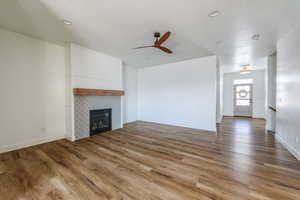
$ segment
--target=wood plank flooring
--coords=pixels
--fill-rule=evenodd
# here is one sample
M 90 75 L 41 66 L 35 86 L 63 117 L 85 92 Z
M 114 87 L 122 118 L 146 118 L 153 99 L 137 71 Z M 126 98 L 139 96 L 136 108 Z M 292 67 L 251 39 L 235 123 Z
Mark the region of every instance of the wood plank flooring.
M 3 154 L 0 154 L 0 200 L 7 200 L 131 200 L 269 200 L 273 199 L 284 200 L 300 200 L 300 163 L 269 134 L 265 134 L 265 121 L 239 118 L 225 118 L 218 128 L 218 134 L 185 128 L 142 122 L 127 124 L 125 128 L 78 141 L 73 143 L 66 140 L 61 140 L 24 149 Z

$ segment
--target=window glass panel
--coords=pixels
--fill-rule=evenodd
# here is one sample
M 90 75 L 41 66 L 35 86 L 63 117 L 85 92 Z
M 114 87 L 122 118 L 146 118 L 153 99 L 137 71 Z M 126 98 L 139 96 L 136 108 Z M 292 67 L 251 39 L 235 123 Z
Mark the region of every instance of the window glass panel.
M 253 79 L 236 79 L 238 80 L 234 80 L 234 83 L 235 85 L 240 84 L 252 84 L 253 83 Z
M 251 86 L 247 85 L 239 85 L 241 86 L 236 86 L 235 93 L 236 91 L 235 96 L 238 99 L 250 99 L 250 94 L 251 96 L 250 92 Z
M 249 106 L 250 104 L 250 100 L 236 100 L 236 105 L 239 106 Z

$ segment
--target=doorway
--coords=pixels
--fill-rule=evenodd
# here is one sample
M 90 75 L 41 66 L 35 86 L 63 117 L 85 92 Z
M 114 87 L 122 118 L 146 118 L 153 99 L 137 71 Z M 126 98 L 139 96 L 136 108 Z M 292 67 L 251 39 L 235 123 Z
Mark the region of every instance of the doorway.
M 234 116 L 247 117 L 252 117 L 253 106 L 252 101 L 252 84 L 238 84 L 234 85 Z

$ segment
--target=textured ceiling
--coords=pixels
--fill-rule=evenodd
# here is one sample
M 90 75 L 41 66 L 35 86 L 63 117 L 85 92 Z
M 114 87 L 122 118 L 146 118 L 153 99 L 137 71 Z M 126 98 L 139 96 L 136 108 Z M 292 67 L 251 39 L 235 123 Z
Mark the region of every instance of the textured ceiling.
M 38 38 L 59 43 L 66 42 L 73 42 L 87 47 L 122 59 L 126 65 L 137 67 L 144 67 L 173 62 L 216 54 L 220 56 L 221 64 L 229 71 L 235 71 L 241 63 L 255 65 L 256 61 L 266 56 L 275 49 L 277 39 L 290 30 L 297 23 L 300 16 L 300 3 L 296 0 L 166 0 L 44 0 L 0 0 L 0 26 L 4 28 Z M 174 34 L 164 45 L 175 51 L 172 55 L 165 54 L 155 48 L 134 50 L 131 48 L 142 45 L 148 45 L 153 43 L 153 33 L 157 31 L 161 32 L 170 31 Z M 209 12 L 219 10 L 222 14 L 214 18 L 208 17 Z M 62 18 L 73 22 L 73 26 L 66 26 L 61 23 Z M 259 33 L 261 37 L 258 41 L 251 40 L 252 35 Z

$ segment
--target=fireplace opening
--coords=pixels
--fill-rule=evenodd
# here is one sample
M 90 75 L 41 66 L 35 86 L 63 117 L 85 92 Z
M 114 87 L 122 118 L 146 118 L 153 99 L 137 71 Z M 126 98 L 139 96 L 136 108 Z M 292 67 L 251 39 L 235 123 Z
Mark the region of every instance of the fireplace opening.
M 112 130 L 112 120 L 111 113 L 112 109 L 102 109 L 100 110 L 90 110 L 90 136 L 91 136 L 104 132 Z

